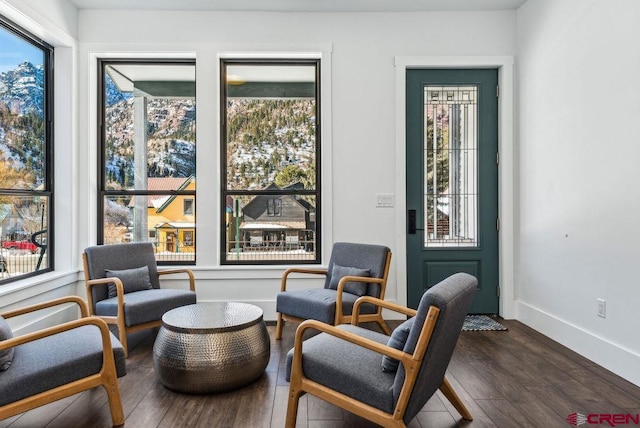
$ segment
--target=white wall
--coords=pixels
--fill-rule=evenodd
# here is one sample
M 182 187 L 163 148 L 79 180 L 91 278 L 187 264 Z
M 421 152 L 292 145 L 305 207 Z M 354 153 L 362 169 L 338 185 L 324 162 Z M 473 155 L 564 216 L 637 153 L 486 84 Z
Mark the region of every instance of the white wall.
M 404 188 L 404 176 L 397 175 L 395 154 L 396 124 L 396 98 L 394 57 L 515 55 L 515 12 L 357 14 L 137 12 L 79 11 L 80 73 L 80 140 L 88 142 L 80 151 L 82 176 L 88 176 L 87 186 L 80 189 L 82 199 L 95 197 L 95 130 L 88 124 L 95 119 L 91 95 L 95 88 L 95 57 L 111 53 L 130 56 L 144 51 L 168 56 L 173 52 L 186 52 L 197 57 L 198 155 L 198 265 L 195 269 L 200 300 L 236 299 L 253 302 L 264 307 L 266 319 L 275 319 L 274 302 L 283 268 L 238 268 L 217 266 L 216 226 L 217 198 L 204 203 L 205 194 L 215 195 L 219 176 L 216 166 L 218 153 L 217 55 L 222 53 L 254 51 L 305 52 L 324 49 L 330 60 L 330 116 L 322 119 L 331 123 L 331 134 L 324 134 L 325 152 L 331 156 L 324 161 L 330 176 L 325 178 L 323 190 L 330 217 L 324 217 L 328 243 L 342 240 L 386 244 L 398 255 L 396 217 L 405 215 L 394 209 L 374 208 L 375 193 L 392 193 Z M 398 298 L 397 286 L 406 287 L 396 281 L 396 266 L 407 262 L 394 256 L 387 297 L 390 301 Z M 89 224 L 80 246 L 95 241 L 95 224 Z M 87 207 L 86 219 L 90 222 L 93 207 Z
M 53 45 L 58 45 L 61 43 L 70 43 L 77 36 L 78 26 L 78 10 L 66 0 L 2 0 L 0 3 L 0 12 L 6 17 Z
M 519 219 L 516 273 L 520 320 L 640 386 L 640 345 L 637 316 L 640 297 L 636 268 L 640 259 L 640 230 L 637 216 L 640 211 L 640 143 L 640 128 L 636 125 L 640 116 L 640 101 L 637 83 L 640 72 L 640 25 L 640 3 L 634 0 L 530 0 L 518 10 L 519 150 Z M 596 315 L 596 298 L 606 299 L 606 320 Z
M 75 293 L 77 288 L 78 272 L 78 262 L 74 256 L 77 252 L 77 232 L 76 223 L 78 214 L 76 153 L 77 149 L 76 129 L 77 125 L 76 111 L 77 107 L 76 93 L 77 77 L 76 58 L 77 10 L 65 0 L 1 0 L 0 5 L 0 14 L 7 18 L 46 42 L 55 48 L 54 61 L 54 149 L 56 238 L 55 243 L 55 271 L 24 280 L 2 285 L 0 289 L 0 311 Z M 33 330 L 45 316 L 41 313 L 34 317 L 27 316 L 10 320 L 15 329 L 24 331 Z M 65 308 L 59 308 L 48 313 L 51 318 L 64 317 Z

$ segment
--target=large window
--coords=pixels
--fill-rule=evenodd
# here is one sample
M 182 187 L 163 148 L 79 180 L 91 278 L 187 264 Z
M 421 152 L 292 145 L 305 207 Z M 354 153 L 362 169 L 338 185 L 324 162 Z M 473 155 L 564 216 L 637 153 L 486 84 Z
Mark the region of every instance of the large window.
M 0 284 L 52 270 L 53 266 L 52 248 L 53 200 L 52 150 L 53 146 L 51 123 L 53 99 L 52 72 L 53 48 L 6 20 L 0 17 Z
M 320 137 L 319 60 L 236 60 L 226 59 L 221 61 L 222 131 L 221 180 L 222 184 L 221 201 L 222 218 L 221 251 L 223 264 L 263 264 L 318 263 L 320 255 Z
M 195 81 L 195 61 L 100 60 L 99 64 L 100 104 L 99 208 L 98 243 L 110 244 L 126 242 L 152 242 L 156 250 L 156 257 L 159 263 L 195 263 L 196 256 L 195 209 L 196 182 Z

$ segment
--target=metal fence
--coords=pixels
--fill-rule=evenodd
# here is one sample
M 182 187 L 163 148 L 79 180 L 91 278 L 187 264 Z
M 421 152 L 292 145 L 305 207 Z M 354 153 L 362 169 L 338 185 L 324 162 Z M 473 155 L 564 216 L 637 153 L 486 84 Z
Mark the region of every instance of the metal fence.
M 255 240 L 229 241 L 226 260 L 231 262 L 236 261 L 311 261 L 316 259 L 315 246 L 315 241 L 301 241 L 283 240 L 259 241 Z M 160 241 L 154 242 L 156 253 L 156 259 L 159 263 L 164 262 L 176 262 L 193 263 L 196 259 L 196 246 L 191 243 L 186 244 L 178 240 L 172 242 Z
M 228 241 L 229 248 L 226 255 L 226 260 L 230 262 L 239 261 L 312 261 L 316 259 L 315 246 L 315 240 L 294 242 L 290 240 L 278 241 L 259 242 L 248 240 L 250 241 Z M 48 267 L 48 258 L 46 252 L 43 256 L 41 261 L 39 251 L 33 254 L 29 250 L 9 249 L 0 249 L 0 280 L 18 277 L 22 275 L 32 273 L 38 270 L 38 263 L 40 259 L 40 270 Z M 175 241 L 167 248 L 167 242 L 158 241 L 154 243 L 156 260 L 160 263 L 165 262 L 171 262 L 194 263 L 196 259 L 196 247 L 191 243 L 186 244 L 180 241 Z
M 226 256 L 226 260 L 231 262 L 236 261 L 312 261 L 316 259 L 315 246 L 315 240 L 293 240 L 289 239 L 281 240 L 265 240 L 252 238 L 254 239 L 235 241 L 228 241 L 228 250 Z
M 156 260 L 159 262 L 177 262 L 194 263 L 196 259 L 195 248 L 194 244 L 191 242 L 186 243 L 181 240 L 175 240 L 173 241 L 154 241 L 155 252 Z
M 33 254 L 27 250 L 12 250 L 3 249 L 0 253 L 0 280 L 5 279 L 18 277 L 27 274 L 32 273 L 38 270 L 38 262 L 40 262 L 39 270 L 44 269 L 48 267 L 48 258 L 45 253 L 40 261 L 40 253 Z

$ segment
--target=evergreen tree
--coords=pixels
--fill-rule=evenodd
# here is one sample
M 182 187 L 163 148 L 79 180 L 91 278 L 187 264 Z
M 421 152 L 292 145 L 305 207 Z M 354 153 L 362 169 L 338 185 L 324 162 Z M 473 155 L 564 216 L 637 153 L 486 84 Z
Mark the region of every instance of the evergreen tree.
M 295 183 L 303 182 L 307 179 L 307 174 L 299 167 L 295 165 L 286 165 L 276 176 L 274 182 L 278 187 L 283 188 Z

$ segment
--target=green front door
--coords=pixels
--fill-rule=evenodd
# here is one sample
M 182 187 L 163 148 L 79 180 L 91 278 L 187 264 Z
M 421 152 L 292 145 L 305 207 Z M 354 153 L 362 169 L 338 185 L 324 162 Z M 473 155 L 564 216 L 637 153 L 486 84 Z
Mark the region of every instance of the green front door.
M 497 144 L 498 134 L 497 91 L 497 69 L 412 69 L 407 71 L 406 101 L 407 223 L 407 288 L 409 306 L 416 307 L 424 291 L 453 273 L 465 272 L 478 277 L 479 285 L 470 313 L 498 314 L 498 185 Z

